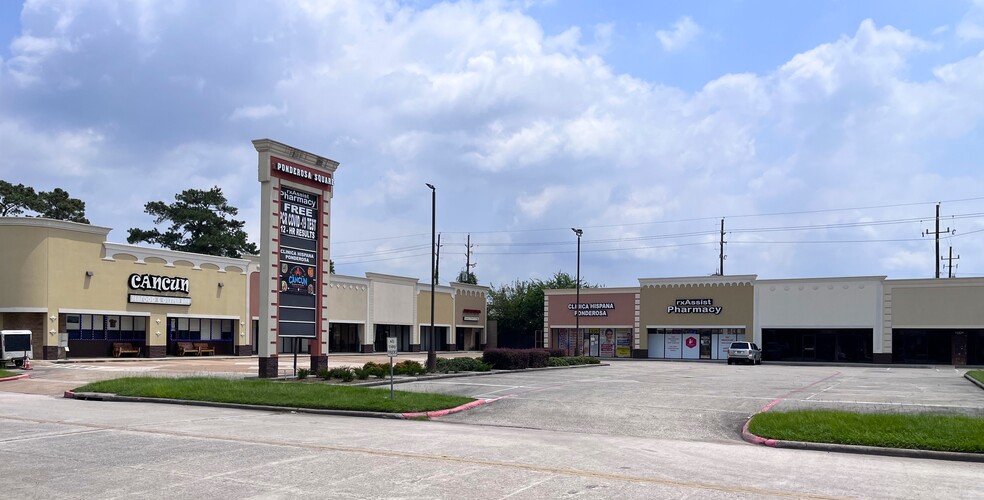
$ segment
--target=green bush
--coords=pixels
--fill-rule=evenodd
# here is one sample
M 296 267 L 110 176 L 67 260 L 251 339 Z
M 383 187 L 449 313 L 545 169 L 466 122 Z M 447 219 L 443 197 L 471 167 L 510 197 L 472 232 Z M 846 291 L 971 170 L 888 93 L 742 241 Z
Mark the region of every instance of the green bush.
M 297 370 L 297 378 L 302 380 L 307 378 L 311 373 L 311 370 L 303 368 L 301 368 Z
M 327 371 L 327 376 L 323 378 L 327 380 L 332 379 L 339 379 L 345 382 L 350 382 L 354 377 L 354 373 L 350 368 L 346 367 L 336 367 L 338 368 L 333 368 Z
M 420 375 L 426 373 L 426 368 L 417 361 L 409 360 L 405 360 L 395 364 L 393 368 L 394 374 L 415 376 L 416 375 Z
M 379 363 L 372 362 L 368 362 L 364 364 L 363 369 L 367 371 L 368 375 L 373 376 L 377 378 L 384 378 L 388 374 L 389 370 L 389 366 Z
M 317 375 L 320 379 L 321 378 L 325 380 L 329 380 L 331 378 L 330 373 L 327 368 L 323 368 L 319 370 L 318 369 Z
M 483 362 L 481 358 L 473 358 L 462 357 L 458 358 L 437 358 L 437 371 L 443 373 L 451 373 L 471 371 L 479 372 L 490 371 L 491 366 Z
M 558 366 L 569 366 L 593 364 L 600 364 L 600 358 L 585 356 L 570 356 L 568 357 L 553 357 L 549 358 L 548 365 L 553 367 Z
M 359 380 L 366 380 L 369 376 L 369 371 L 363 368 L 355 368 L 353 370 L 355 377 Z

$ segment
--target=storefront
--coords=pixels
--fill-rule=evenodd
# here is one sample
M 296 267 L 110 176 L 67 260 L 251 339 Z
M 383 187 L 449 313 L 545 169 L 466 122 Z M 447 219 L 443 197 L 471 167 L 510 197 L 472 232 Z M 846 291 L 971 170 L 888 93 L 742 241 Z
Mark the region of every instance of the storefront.
M 984 365 L 984 282 L 984 278 L 951 278 L 936 280 L 886 280 L 885 285 L 885 297 L 884 302 L 891 312 L 884 326 L 884 338 L 894 363 L 925 364 Z
M 604 358 L 631 358 L 637 324 L 636 319 L 639 291 L 634 288 L 581 288 L 579 304 L 577 300 L 578 291 L 566 290 L 544 290 L 544 345 L 549 348 L 562 350 L 569 355 L 594 356 Z
M 870 363 L 884 351 L 880 340 L 883 317 L 883 276 L 865 277 L 778 280 L 758 280 L 755 285 L 756 328 L 755 341 L 763 348 L 763 361 L 786 361 Z
M 487 343 L 486 334 L 487 299 L 488 288 L 483 286 L 460 283 L 452 283 L 454 306 L 455 335 L 454 340 L 454 348 L 459 351 L 484 350 Z
M 727 349 L 733 341 L 746 340 L 753 324 L 753 284 L 756 276 L 721 276 L 678 278 L 658 278 L 640 279 L 640 322 L 644 326 L 646 334 L 634 352 L 635 356 L 659 359 L 690 359 L 727 360 Z
M 34 352 L 44 359 L 112 356 L 115 346 L 126 345 L 144 357 L 161 357 L 174 354 L 177 342 L 197 343 L 218 354 L 250 355 L 250 340 L 246 334 L 249 260 L 217 257 L 106 242 L 110 228 L 38 218 L 5 217 L 0 222 L 0 283 L 0 327 L 30 329 L 33 333 Z
M 435 286 L 435 299 L 433 311 L 433 338 L 431 334 L 431 284 L 417 284 L 417 306 L 415 339 L 420 351 L 429 351 L 432 337 L 434 341 L 435 351 L 445 351 L 452 350 L 455 344 L 450 336 L 453 323 L 454 303 L 453 289 L 449 286 Z
M 371 281 L 367 278 L 339 275 L 332 275 L 329 291 L 329 353 L 338 352 L 356 353 L 361 352 L 372 352 L 373 342 L 366 341 L 366 327 L 368 320 L 368 292 Z

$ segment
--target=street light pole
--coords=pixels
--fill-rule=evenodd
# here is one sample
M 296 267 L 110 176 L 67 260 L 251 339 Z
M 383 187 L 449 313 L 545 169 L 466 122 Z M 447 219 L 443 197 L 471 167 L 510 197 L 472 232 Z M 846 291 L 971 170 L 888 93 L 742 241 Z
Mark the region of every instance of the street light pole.
M 576 300 L 575 314 L 576 322 L 576 332 L 575 349 L 579 351 L 574 355 L 581 355 L 581 351 L 578 347 L 579 343 L 583 340 L 579 327 L 580 309 L 580 301 L 579 297 L 580 285 L 580 255 L 581 237 L 583 233 L 582 229 L 575 228 L 571 228 L 573 232 L 577 235 L 577 255 Z
M 427 183 L 426 184 L 432 191 L 432 241 L 431 264 L 430 324 L 429 339 L 429 345 L 427 359 L 427 370 L 430 372 L 436 372 L 437 368 L 435 345 L 435 331 L 434 320 L 435 312 L 436 258 L 435 254 L 436 250 L 435 244 L 436 236 L 436 189 L 434 185 Z

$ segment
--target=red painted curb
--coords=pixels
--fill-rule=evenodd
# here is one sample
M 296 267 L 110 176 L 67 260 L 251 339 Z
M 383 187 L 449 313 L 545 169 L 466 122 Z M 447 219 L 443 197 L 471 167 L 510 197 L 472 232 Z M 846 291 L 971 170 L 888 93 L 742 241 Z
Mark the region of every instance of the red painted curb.
M 776 405 L 794 393 L 806 389 L 830 379 L 840 374 L 840 371 L 807 385 L 790 391 L 766 405 L 750 417 L 743 426 L 741 434 L 743 439 L 749 443 L 773 447 L 778 447 L 780 440 L 765 438 L 755 435 L 749 431 L 749 425 L 751 418 L 758 414 L 766 412 L 770 410 Z
M 70 391 L 65 391 L 63 395 L 64 398 L 69 398 L 73 399 L 75 398 L 75 394 L 74 392 L 69 390 Z
M 749 430 L 749 419 L 744 425 L 742 431 L 742 438 L 749 443 L 773 447 L 777 447 L 779 440 L 764 438 L 751 433 Z
M 0 378 L 0 382 L 18 380 L 28 378 L 30 377 L 30 374 L 23 374 L 21 375 L 17 375 L 12 377 Z
M 429 417 L 439 417 L 473 408 L 485 404 L 495 401 L 500 398 L 488 400 L 481 399 L 450 409 L 440 410 L 425 412 L 403 413 L 402 416 L 406 418 Z

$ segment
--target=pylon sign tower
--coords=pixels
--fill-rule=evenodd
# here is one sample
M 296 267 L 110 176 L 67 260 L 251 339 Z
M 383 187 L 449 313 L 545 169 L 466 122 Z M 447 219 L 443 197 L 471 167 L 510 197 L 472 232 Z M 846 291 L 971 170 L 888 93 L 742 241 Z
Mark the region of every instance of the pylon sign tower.
M 259 376 L 265 379 L 278 376 L 278 347 L 280 338 L 306 339 L 310 342 L 311 370 L 316 371 L 327 367 L 328 341 L 328 295 L 330 276 L 330 219 L 334 177 L 338 162 L 267 139 L 253 140 L 258 156 L 258 179 L 261 185 L 260 234 L 259 327 L 258 337 Z

